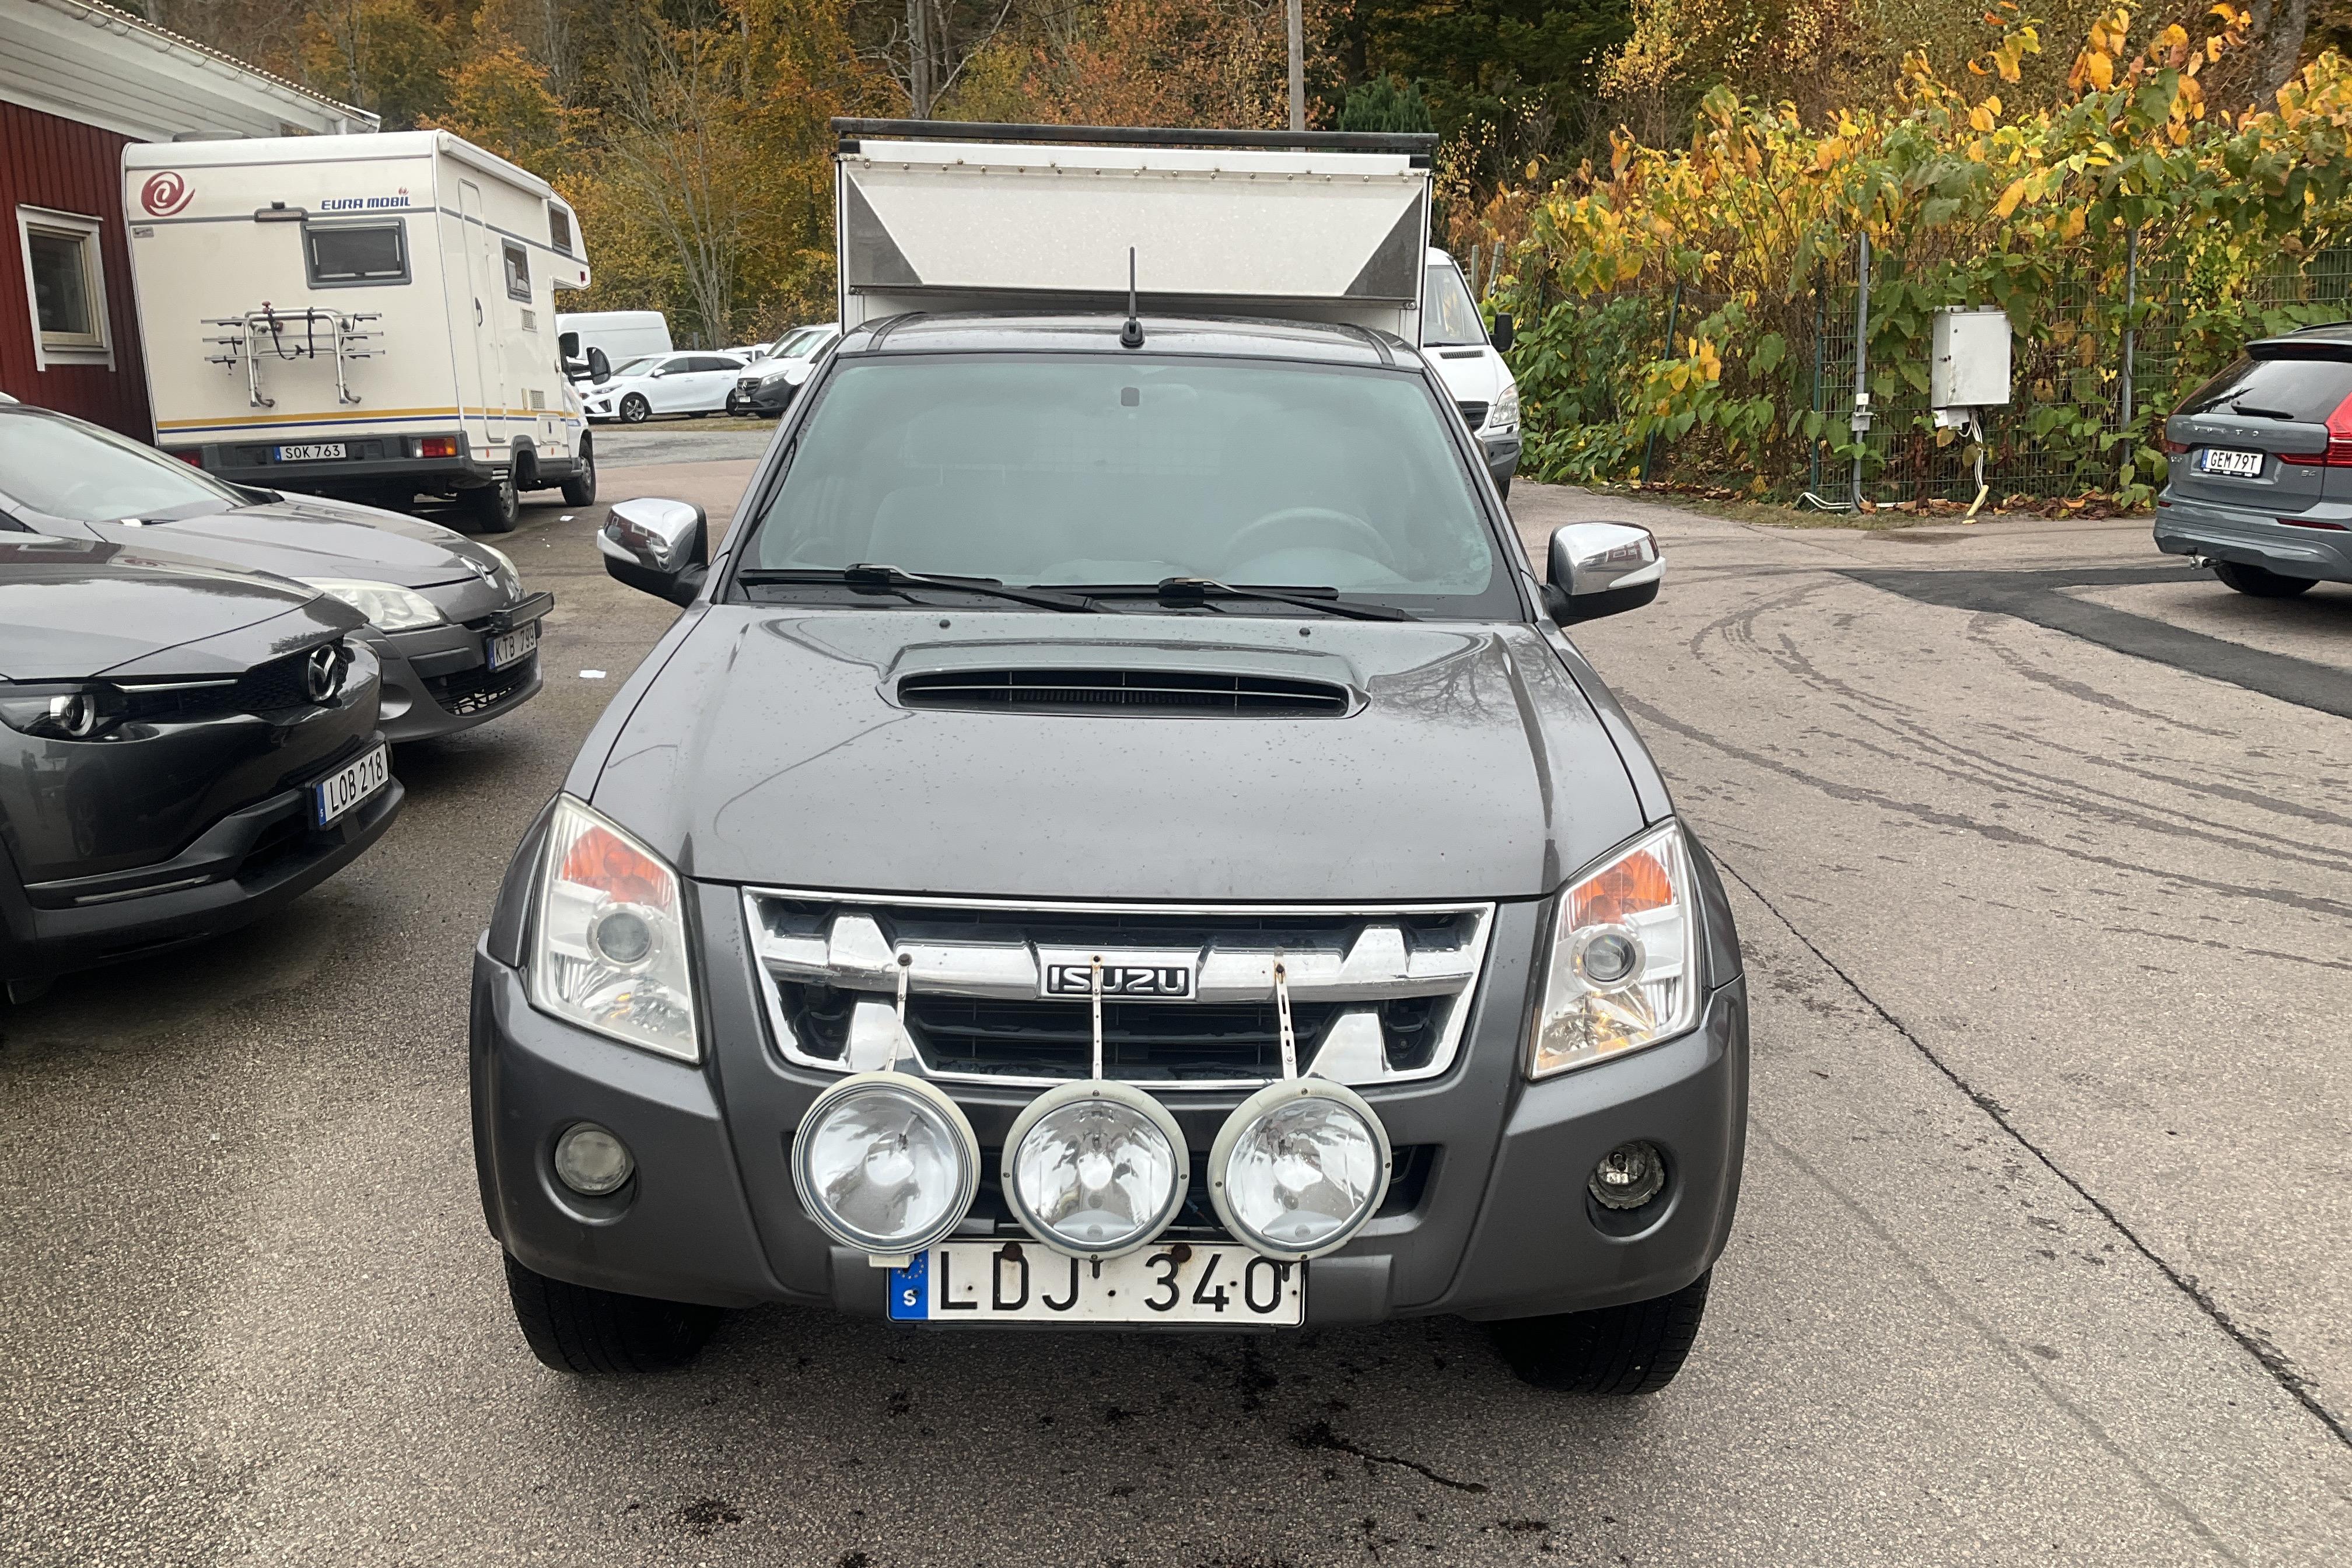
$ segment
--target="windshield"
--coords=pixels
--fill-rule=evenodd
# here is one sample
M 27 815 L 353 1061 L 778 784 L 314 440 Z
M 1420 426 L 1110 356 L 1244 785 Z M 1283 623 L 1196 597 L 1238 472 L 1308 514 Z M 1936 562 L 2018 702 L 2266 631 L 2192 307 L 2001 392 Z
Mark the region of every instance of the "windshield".
M 800 358 L 817 346 L 824 335 L 823 327 L 810 326 L 796 330 L 779 342 L 771 353 L 774 358 Z
M 922 574 L 986 577 L 1014 585 L 1153 586 L 1172 576 L 1208 577 L 1236 584 L 1322 587 L 1407 609 L 1469 616 L 1517 614 L 1497 549 L 1441 409 L 1417 374 L 1237 360 L 991 354 L 839 363 L 797 441 L 786 480 L 761 514 L 743 560 L 752 569 L 832 569 L 873 563 Z
M 614 368 L 611 374 L 615 377 L 642 374 L 653 369 L 665 357 L 660 355 L 635 357 Z
M 18 505 L 45 516 L 85 523 L 215 512 L 247 504 L 247 496 L 190 465 L 112 432 L 66 417 L 37 412 L 0 411 L 0 491 Z
M 1449 262 L 1432 263 L 1426 268 L 1422 336 L 1424 346 L 1484 344 L 1488 341 L 1483 321 L 1457 268 Z

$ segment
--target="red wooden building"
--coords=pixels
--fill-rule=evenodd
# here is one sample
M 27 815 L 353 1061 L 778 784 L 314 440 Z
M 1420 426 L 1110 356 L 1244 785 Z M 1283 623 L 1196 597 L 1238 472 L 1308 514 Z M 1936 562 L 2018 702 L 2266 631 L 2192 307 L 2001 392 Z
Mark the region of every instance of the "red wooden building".
M 120 154 L 127 142 L 374 131 L 376 119 L 93 0 L 0 0 L 0 390 L 22 402 L 67 411 L 147 440 L 152 434 L 127 250 Z

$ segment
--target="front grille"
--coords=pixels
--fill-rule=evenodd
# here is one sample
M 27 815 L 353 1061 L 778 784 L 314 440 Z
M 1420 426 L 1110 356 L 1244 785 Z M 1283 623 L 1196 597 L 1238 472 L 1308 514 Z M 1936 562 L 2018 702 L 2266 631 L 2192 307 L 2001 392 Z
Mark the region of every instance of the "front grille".
M 1489 408 L 1489 403 L 1482 401 L 1459 401 L 1457 405 L 1471 430 L 1475 433 L 1484 426 Z
M 509 699 L 526 685 L 536 667 L 536 653 L 515 665 L 497 671 L 483 666 L 445 676 L 425 678 L 423 683 L 436 702 L 452 715 L 474 714 L 494 708 Z
M 908 708 L 991 710 L 1063 714 L 1115 711 L 1130 716 L 1151 714 L 1223 717 L 1335 717 L 1346 714 L 1351 702 L 1347 689 L 1328 682 L 1257 675 L 1173 670 L 1113 669 L 984 669 L 929 672 L 904 677 L 897 687 L 899 702 Z
M 307 689 L 306 667 L 312 649 L 306 649 L 251 668 L 236 677 L 190 678 L 184 682 L 143 687 L 134 683 L 123 685 L 126 720 L 152 723 L 194 723 L 240 714 L 274 717 L 313 705 Z
M 849 901 L 834 895 L 749 891 L 745 909 L 781 1050 L 792 1061 L 845 1071 L 878 1067 L 894 1035 L 898 954 L 910 958 L 907 1033 L 929 1076 L 966 1081 L 1043 1085 L 1084 1079 L 1091 1072 L 1092 1036 L 1087 961 L 1100 954 L 1107 973 L 1165 994 L 1145 999 L 1107 994 L 1103 1008 L 1105 1075 L 1141 1084 L 1203 1089 L 1252 1087 L 1281 1077 L 1280 1042 L 1272 973 L 1277 956 L 1286 964 L 1298 1065 L 1356 1084 L 1433 1077 L 1452 1063 L 1484 957 L 1493 907 L 1485 905 L 1354 910 L 1222 907 L 1179 910 L 1147 906 L 1021 905 L 940 900 Z

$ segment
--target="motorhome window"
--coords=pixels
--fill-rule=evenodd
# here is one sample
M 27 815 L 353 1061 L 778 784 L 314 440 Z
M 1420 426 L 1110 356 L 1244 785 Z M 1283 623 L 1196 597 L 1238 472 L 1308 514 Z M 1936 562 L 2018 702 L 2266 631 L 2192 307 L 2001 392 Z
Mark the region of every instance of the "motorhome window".
M 551 205 L 549 209 L 550 241 L 554 248 L 567 255 L 573 254 L 571 216 L 564 208 Z
M 404 284 L 410 280 L 404 220 L 394 219 L 362 223 L 309 224 L 304 227 L 310 281 L 313 288 Z
M 1347 596 L 1447 616 L 1507 618 L 1518 614 L 1496 535 L 1479 503 L 1451 413 L 1418 374 L 1376 369 L 1202 358 L 992 353 L 854 363 L 835 368 L 799 438 L 789 475 L 761 517 L 745 561 L 754 568 L 836 568 L 877 562 L 914 572 L 992 577 L 1008 584 L 1149 587 L 1174 576 L 1204 576 L 1244 584 L 1333 587 Z
M 511 242 L 503 242 L 503 250 L 506 288 L 510 298 L 527 303 L 531 300 L 531 289 L 527 249 L 520 245 Z
M 26 265 L 31 284 L 34 324 L 43 352 L 49 353 L 102 353 L 106 347 L 105 304 L 97 220 L 19 208 L 18 219 Z
M 1425 346 L 1484 344 L 1488 341 L 1482 318 L 1457 268 L 1450 263 L 1433 263 L 1426 268 L 1422 340 Z

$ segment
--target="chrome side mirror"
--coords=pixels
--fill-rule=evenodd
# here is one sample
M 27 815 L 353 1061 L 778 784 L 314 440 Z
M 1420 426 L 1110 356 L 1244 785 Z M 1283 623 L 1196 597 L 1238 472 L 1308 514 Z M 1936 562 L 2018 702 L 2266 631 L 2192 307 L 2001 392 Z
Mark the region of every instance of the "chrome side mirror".
M 1656 598 L 1663 579 L 1664 557 L 1652 532 L 1637 525 L 1612 522 L 1585 522 L 1567 524 L 1552 532 L 1549 548 L 1546 608 L 1557 624 L 1564 626 L 1641 607 Z
M 597 538 L 608 574 L 617 581 L 681 605 L 693 601 L 705 577 L 706 516 L 701 507 L 672 500 L 644 498 L 614 503 Z

